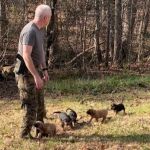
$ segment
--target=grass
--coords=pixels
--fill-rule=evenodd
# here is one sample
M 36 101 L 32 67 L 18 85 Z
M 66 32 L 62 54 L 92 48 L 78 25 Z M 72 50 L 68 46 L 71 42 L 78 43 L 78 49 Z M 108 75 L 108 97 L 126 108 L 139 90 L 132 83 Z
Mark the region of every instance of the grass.
M 149 118 L 150 110 L 150 106 L 149 102 L 150 98 L 150 95 L 148 91 L 141 90 L 137 92 L 134 90 L 125 94 L 124 92 L 114 93 L 114 98 L 119 99 L 118 97 L 124 96 L 125 98 L 124 103 L 126 107 L 127 115 L 123 115 L 121 112 L 119 115 L 115 116 L 113 112 L 109 110 L 109 116 L 113 117 L 104 124 L 93 121 L 91 125 L 87 125 L 75 130 L 68 130 L 65 132 L 63 132 L 58 123 L 57 118 L 49 120 L 44 120 L 47 122 L 52 122 L 57 124 L 58 130 L 58 135 L 53 138 L 44 138 L 41 142 L 30 140 L 23 140 L 19 138 L 19 131 L 23 112 L 20 108 L 20 104 L 18 100 L 8 101 L 0 101 L 0 118 L 1 122 L 0 127 L 0 149 L 21 150 L 35 150 L 62 149 L 73 150 L 80 149 L 78 150 L 95 149 L 120 149 L 148 149 L 150 145 L 150 116 Z M 55 99 L 51 97 L 46 97 L 47 115 L 48 117 L 52 117 L 52 112 L 57 110 L 61 110 L 65 111 L 69 107 L 75 109 L 78 113 L 79 119 L 82 115 L 82 120 L 87 121 L 90 119 L 85 113 L 88 108 L 93 108 L 97 109 L 104 108 L 109 108 L 111 103 L 110 99 L 112 94 L 105 94 L 103 95 L 95 95 L 97 96 L 89 95 L 75 95 L 63 96 L 55 97 Z M 81 104 L 81 100 L 85 100 L 83 104 Z
M 146 86 L 150 86 L 150 76 L 146 76 L 140 77 L 142 76 L 131 75 L 126 74 L 122 75 L 114 76 L 109 76 L 102 79 L 98 79 L 82 78 L 78 78 L 60 79 L 50 81 L 46 88 L 47 88 L 47 91 L 51 93 L 58 93 L 68 94 L 66 93 L 73 94 L 81 94 L 88 93 L 94 95 L 96 95 L 100 93 L 111 93 L 109 92 L 124 90 L 128 88 L 138 88 L 138 85 L 141 84 Z
M 126 150 L 148 150 L 150 146 L 150 102 L 149 104 L 150 97 L 149 86 L 150 80 L 150 76 L 143 76 L 143 77 L 132 75 L 134 76 L 130 76 L 126 74 L 116 76 L 106 77 L 102 79 L 78 78 L 68 79 L 63 79 L 51 81 L 50 82 L 47 87 L 47 92 L 46 101 L 47 117 L 52 118 L 44 121 L 47 122 L 52 122 L 56 124 L 58 129 L 57 136 L 50 138 L 45 138 L 40 141 L 30 140 L 23 140 L 19 138 L 20 128 L 22 117 L 24 112 L 20 108 L 20 102 L 17 100 L 13 100 L 9 101 L 3 100 L 0 101 L 0 150 L 46 150 L 77 150 L 75 149 L 84 150 L 94 149 L 97 150 L 113 150 L 121 149 Z M 113 111 L 109 111 L 109 116 L 113 118 L 107 121 L 103 124 L 94 121 L 89 125 L 82 126 L 74 130 L 68 130 L 64 132 L 61 128 L 57 118 L 51 114 L 58 110 L 64 111 L 69 107 L 74 109 L 78 114 L 78 118 L 82 117 L 80 121 L 88 121 L 90 118 L 86 114 L 87 109 L 92 108 L 98 109 L 105 108 L 109 108 L 113 99 L 116 102 L 122 102 L 122 97 L 126 108 L 127 115 L 120 114 L 116 116 Z M 145 85 L 147 87 L 140 87 L 139 84 Z M 32 134 L 35 135 L 35 129 L 33 128 Z

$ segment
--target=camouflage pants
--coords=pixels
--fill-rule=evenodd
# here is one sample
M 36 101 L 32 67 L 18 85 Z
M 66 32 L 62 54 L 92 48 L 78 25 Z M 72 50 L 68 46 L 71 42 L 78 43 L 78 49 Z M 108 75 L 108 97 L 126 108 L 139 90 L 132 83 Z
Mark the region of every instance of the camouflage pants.
M 25 106 L 25 113 L 23 117 L 23 123 L 21 129 L 22 127 L 22 132 L 29 133 L 35 121 L 38 120 L 43 121 L 43 117 L 45 116 L 44 96 L 44 90 L 41 90 L 39 91 L 36 89 L 34 79 L 31 74 L 27 73 L 29 74 L 21 75 L 16 75 L 16 79 L 20 95 L 20 99 Z

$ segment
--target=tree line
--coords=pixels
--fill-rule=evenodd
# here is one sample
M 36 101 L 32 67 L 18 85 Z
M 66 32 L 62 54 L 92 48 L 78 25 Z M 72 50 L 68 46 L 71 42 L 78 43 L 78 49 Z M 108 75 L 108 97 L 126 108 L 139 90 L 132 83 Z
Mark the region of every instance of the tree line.
M 1 0 L 0 3 L 0 63 L 9 63 L 6 60 L 8 54 L 13 54 L 14 57 L 17 49 L 19 34 L 23 26 L 34 17 L 34 11 L 37 5 L 43 3 L 50 5 L 53 13 L 52 20 L 46 31 L 46 35 L 47 35 L 45 48 L 47 52 L 48 65 L 51 67 L 61 67 L 68 66 L 82 68 L 84 69 L 97 66 L 103 66 L 106 68 L 113 66 L 121 67 L 122 68 L 126 65 L 130 65 L 133 63 L 148 62 L 150 58 L 149 23 L 149 18 L 150 0 L 79 0 L 12 0 Z

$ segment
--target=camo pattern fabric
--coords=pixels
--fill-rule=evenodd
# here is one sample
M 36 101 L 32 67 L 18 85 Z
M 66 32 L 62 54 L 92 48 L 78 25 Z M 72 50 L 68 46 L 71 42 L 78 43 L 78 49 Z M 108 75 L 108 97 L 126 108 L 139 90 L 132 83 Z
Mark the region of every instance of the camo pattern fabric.
M 36 120 L 43 121 L 43 117 L 45 116 L 44 96 L 44 90 L 40 90 L 40 91 L 36 89 L 34 80 L 33 76 L 29 73 L 23 75 L 22 74 L 16 75 L 16 80 L 19 91 L 21 103 L 22 103 L 22 108 L 24 108 L 24 112 L 22 128 L 22 132 L 29 133 L 33 125 Z

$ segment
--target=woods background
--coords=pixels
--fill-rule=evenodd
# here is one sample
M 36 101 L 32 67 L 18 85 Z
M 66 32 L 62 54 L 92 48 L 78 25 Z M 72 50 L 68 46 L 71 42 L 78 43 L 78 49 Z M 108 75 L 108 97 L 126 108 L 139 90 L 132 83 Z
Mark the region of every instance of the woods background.
M 101 68 L 108 69 L 115 66 L 120 68 L 131 67 L 132 65 L 143 64 L 148 64 L 150 61 L 150 39 L 149 18 L 150 0 L 79 0 L 11 0 L 0 0 L 0 66 L 10 65 L 14 63 L 17 51 L 19 35 L 22 28 L 26 23 L 33 19 L 34 15 L 34 11 L 37 5 L 43 3 L 50 5 L 54 15 L 47 31 L 47 46 L 45 46 L 47 52 L 49 68 L 62 68 L 66 67 L 83 69 L 83 70 L 96 68 L 101 69 Z

